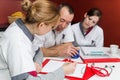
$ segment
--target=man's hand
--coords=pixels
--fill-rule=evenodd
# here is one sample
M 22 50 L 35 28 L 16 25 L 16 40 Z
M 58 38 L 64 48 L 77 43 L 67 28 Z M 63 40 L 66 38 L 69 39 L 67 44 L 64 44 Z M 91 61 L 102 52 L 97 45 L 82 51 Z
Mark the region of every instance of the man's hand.
M 71 44 L 62 44 L 57 48 L 58 50 L 58 55 L 61 56 L 73 56 L 79 53 L 76 51 L 80 49 L 76 47 L 75 47 Z
M 78 47 L 74 47 L 72 43 L 65 43 L 63 44 L 62 44 L 48 48 L 41 48 L 42 51 L 44 56 L 46 57 L 50 57 L 63 56 L 73 56 L 79 52 L 76 51 L 80 49 Z

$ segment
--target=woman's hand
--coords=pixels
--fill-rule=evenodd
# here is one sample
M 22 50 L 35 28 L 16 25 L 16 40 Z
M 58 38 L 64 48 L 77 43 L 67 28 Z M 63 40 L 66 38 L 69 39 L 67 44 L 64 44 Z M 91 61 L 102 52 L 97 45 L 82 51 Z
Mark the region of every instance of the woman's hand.
M 34 65 L 35 63 L 36 70 L 38 74 L 42 69 L 42 68 L 39 64 L 35 62 Z
M 76 64 L 76 62 L 72 63 L 68 63 L 70 62 L 66 63 L 62 66 L 63 68 L 63 70 L 66 76 L 66 74 L 72 74 L 75 70 L 77 62 Z

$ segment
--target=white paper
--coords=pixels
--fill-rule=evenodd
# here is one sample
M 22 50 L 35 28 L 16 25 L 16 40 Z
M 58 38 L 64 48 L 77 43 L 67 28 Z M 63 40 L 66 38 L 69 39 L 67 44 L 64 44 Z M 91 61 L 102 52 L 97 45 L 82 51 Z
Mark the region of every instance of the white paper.
M 67 75 L 68 76 L 72 76 L 80 78 L 82 78 L 85 71 L 86 65 L 87 64 L 77 64 L 75 71 L 73 74 Z
M 59 61 L 50 60 L 43 68 L 41 72 L 52 72 L 56 70 L 62 66 L 65 62 Z M 77 64 L 76 67 L 75 72 L 73 74 L 67 75 L 65 76 L 77 77 L 78 78 L 82 78 L 83 75 L 86 67 L 86 64 Z
M 51 60 L 43 67 L 42 72 L 52 72 L 56 70 L 61 67 L 64 63 L 64 62 L 57 61 Z

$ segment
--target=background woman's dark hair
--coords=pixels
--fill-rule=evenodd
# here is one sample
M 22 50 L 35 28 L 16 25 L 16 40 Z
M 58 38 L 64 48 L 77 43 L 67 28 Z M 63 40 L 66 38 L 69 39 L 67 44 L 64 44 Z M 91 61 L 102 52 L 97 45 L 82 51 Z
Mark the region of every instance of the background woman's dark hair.
M 101 17 L 102 15 L 102 13 L 100 9 L 96 8 L 91 8 L 91 9 L 87 11 L 87 15 L 90 16 L 96 16 Z
M 70 4 L 66 3 L 63 3 L 59 5 L 58 10 L 59 12 L 63 7 L 67 7 L 70 14 L 74 14 L 74 10 Z

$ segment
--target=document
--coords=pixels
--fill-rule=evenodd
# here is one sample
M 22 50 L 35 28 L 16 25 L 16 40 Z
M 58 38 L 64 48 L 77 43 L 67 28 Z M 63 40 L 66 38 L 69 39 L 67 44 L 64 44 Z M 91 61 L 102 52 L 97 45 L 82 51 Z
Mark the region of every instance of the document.
M 65 62 L 61 61 L 50 60 L 43 68 L 41 72 L 52 72 L 56 70 L 62 66 Z M 86 64 L 79 64 L 79 62 L 76 66 L 76 68 L 73 74 L 65 75 L 68 76 L 78 78 L 82 78 L 86 67 Z

